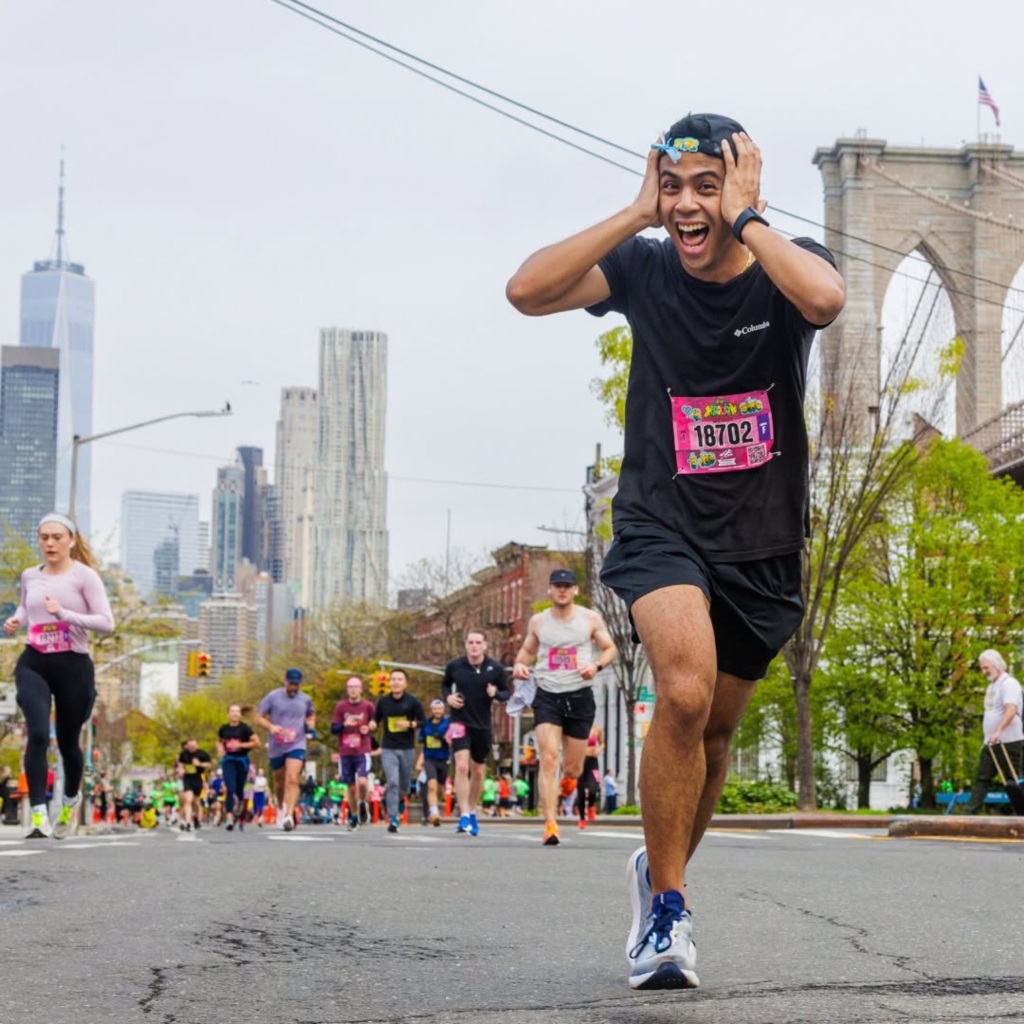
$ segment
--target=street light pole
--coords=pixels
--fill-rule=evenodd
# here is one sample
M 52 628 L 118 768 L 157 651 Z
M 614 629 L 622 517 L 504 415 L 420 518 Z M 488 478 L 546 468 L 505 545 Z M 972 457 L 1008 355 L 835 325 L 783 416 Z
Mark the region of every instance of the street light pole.
M 74 435 L 72 442 L 71 470 L 68 513 L 73 522 L 75 518 L 76 503 L 78 451 L 82 445 L 93 441 L 128 432 L 166 421 L 182 418 L 202 418 L 228 416 L 232 414 L 230 403 L 225 403 L 225 407 L 220 410 L 180 412 L 159 417 L 127 426 L 86 436 Z

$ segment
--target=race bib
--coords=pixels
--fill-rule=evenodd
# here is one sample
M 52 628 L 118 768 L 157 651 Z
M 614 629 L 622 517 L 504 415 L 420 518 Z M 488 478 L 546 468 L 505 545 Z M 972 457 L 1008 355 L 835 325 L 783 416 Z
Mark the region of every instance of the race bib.
M 577 671 L 577 656 L 578 652 L 576 647 L 553 647 L 549 649 L 548 662 L 548 670 L 553 671 Z
M 353 748 L 358 750 L 362 745 L 362 736 L 359 734 L 353 734 L 351 733 L 344 736 L 344 744 L 346 747 Z
M 466 725 L 463 723 L 457 723 L 453 722 L 449 724 L 448 733 L 448 737 L 452 740 L 457 740 L 463 738 L 466 734 Z
M 436 736 L 432 735 L 427 735 L 425 744 L 428 749 L 440 749 L 442 744 L 440 739 Z
M 408 721 L 405 717 L 395 716 L 387 718 L 387 731 L 391 733 L 395 733 L 408 731 L 409 727 Z
M 28 636 L 28 643 L 37 651 L 44 654 L 67 652 L 71 650 L 71 644 L 70 627 L 68 623 L 61 621 L 46 623 L 42 623 L 30 626 Z
M 294 742 L 297 734 L 295 729 L 287 728 L 283 728 L 280 733 L 272 734 L 272 740 L 276 743 L 282 745 L 289 743 Z
M 674 444 L 678 474 L 698 474 L 736 471 L 753 469 L 770 460 L 774 440 L 772 415 L 767 391 L 755 391 L 729 395 L 698 397 L 671 397 Z

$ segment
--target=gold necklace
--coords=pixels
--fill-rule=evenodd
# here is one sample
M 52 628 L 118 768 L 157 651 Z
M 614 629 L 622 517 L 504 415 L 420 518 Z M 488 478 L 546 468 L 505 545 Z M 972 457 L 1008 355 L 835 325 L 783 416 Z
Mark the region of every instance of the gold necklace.
M 752 251 L 748 250 L 748 257 L 746 262 L 742 270 L 741 269 L 741 274 L 747 271 L 755 261 L 755 257 Z

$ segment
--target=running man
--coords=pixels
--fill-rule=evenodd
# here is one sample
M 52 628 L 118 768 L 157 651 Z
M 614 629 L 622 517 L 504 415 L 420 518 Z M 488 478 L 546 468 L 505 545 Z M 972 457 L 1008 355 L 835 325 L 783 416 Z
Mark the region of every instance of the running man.
M 450 750 L 447 734 L 451 720 L 444 715 L 445 703 L 439 698 L 434 698 L 430 705 L 430 717 L 424 722 L 419 731 L 418 738 L 421 744 L 420 768 L 426 776 L 427 820 L 434 826 L 439 828 L 441 821 L 439 802 L 439 791 L 442 795 L 447 781 Z
M 228 707 L 228 722 L 218 729 L 217 747 L 225 789 L 226 830 L 231 832 L 237 819 L 240 830 L 244 827 L 246 812 L 245 789 L 250 769 L 249 752 L 259 746 L 259 740 L 252 728 L 242 720 L 241 706 L 236 703 Z
M 27 740 L 23 759 L 31 809 L 31 823 L 27 838 L 48 838 L 55 835 L 46 804 L 51 705 L 53 709 L 56 740 L 64 765 L 64 792 L 57 824 L 57 839 L 77 829 L 84 761 L 80 743 L 81 728 L 90 717 L 96 695 L 94 666 L 89 654 L 88 632 L 109 633 L 115 628 L 111 608 L 90 547 L 67 516 L 52 512 L 39 522 L 37 534 L 43 562 L 22 572 L 19 602 L 14 614 L 4 621 L 3 634 L 14 637 L 22 627 L 27 627 L 27 644 L 18 659 L 14 672 L 17 702 L 23 711 Z
M 613 540 L 600 577 L 626 602 L 653 673 L 656 699 L 640 770 L 646 847 L 633 853 L 629 870 L 634 921 L 628 938 L 631 988 L 695 987 L 698 983 L 684 875 L 712 814 L 726 775 L 730 741 L 757 682 L 802 619 L 801 560 L 808 507 L 808 448 L 803 407 L 808 354 L 817 330 L 833 321 L 845 303 L 845 286 L 828 251 L 808 238 L 789 240 L 769 229 L 760 192 L 762 154 L 738 123 L 720 115 L 699 113 L 677 121 L 651 149 L 638 198 L 612 217 L 529 257 L 507 285 L 507 296 L 520 312 L 536 316 L 584 307 L 595 316 L 616 311 L 628 319 L 633 345 L 625 415 L 625 452 L 613 508 Z M 642 231 L 665 227 L 668 239 L 647 238 Z
M 285 674 L 284 686 L 273 690 L 264 697 L 257 708 L 256 723 L 268 731 L 268 754 L 277 802 L 277 826 L 285 831 L 291 831 L 295 825 L 294 814 L 298 806 L 301 776 L 306 757 L 306 734 L 315 728 L 315 711 L 310 697 L 300 691 L 303 677 L 301 671 L 290 667 Z
M 582 768 L 596 709 L 592 683 L 598 672 L 616 660 L 618 653 L 600 613 L 574 604 L 578 591 L 577 577 L 571 569 L 559 568 L 551 572 L 548 591 L 553 606 L 531 617 L 525 640 L 514 662 L 513 677 L 520 681 L 535 677 L 537 689 L 533 702 L 535 728 L 540 762 L 537 783 L 539 808 L 546 822 L 541 842 L 549 846 L 560 845 L 560 832 L 557 822 L 559 798 L 571 797 Z M 560 792 L 558 781 L 560 752 L 562 764 L 562 784 Z
M 404 671 L 396 669 L 391 672 L 389 681 L 391 692 L 378 699 L 373 718 L 383 729 L 380 755 L 386 782 L 385 799 L 389 833 L 398 833 L 401 811 L 408 797 L 412 780 L 412 770 L 415 759 L 415 739 L 418 726 L 425 718 L 422 705 L 418 698 L 407 692 L 408 680 Z
M 465 655 L 455 658 L 446 665 L 441 690 L 450 711 L 448 738 L 454 757 L 454 784 L 459 816 L 456 834 L 479 835 L 479 826 L 476 814 L 482 792 L 486 763 L 492 744 L 491 707 L 494 700 L 507 701 L 510 695 L 504 666 L 486 654 L 487 644 L 483 632 L 470 629 L 465 638 Z
M 183 744 L 177 760 L 176 768 L 181 784 L 181 812 L 179 818 L 179 830 L 190 832 L 199 827 L 198 814 L 198 807 L 204 787 L 205 775 L 212 765 L 211 757 L 206 751 L 199 748 L 196 738 L 190 737 Z
M 339 768 L 339 778 L 348 788 L 348 829 L 354 830 L 369 820 L 367 784 L 373 730 L 377 727 L 374 715 L 374 704 L 363 696 L 363 680 L 358 676 L 352 676 L 346 682 L 346 697 L 336 703 L 332 716 L 331 732 L 338 736 Z

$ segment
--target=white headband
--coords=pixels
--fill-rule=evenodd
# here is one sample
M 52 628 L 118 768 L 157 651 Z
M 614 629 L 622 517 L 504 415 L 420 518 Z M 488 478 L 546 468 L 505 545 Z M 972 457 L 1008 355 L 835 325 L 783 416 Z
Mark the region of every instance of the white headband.
M 39 522 L 37 529 L 41 529 L 45 523 L 54 522 L 64 526 L 73 534 L 77 533 L 76 527 L 71 519 L 59 513 L 54 512 L 46 515 Z

